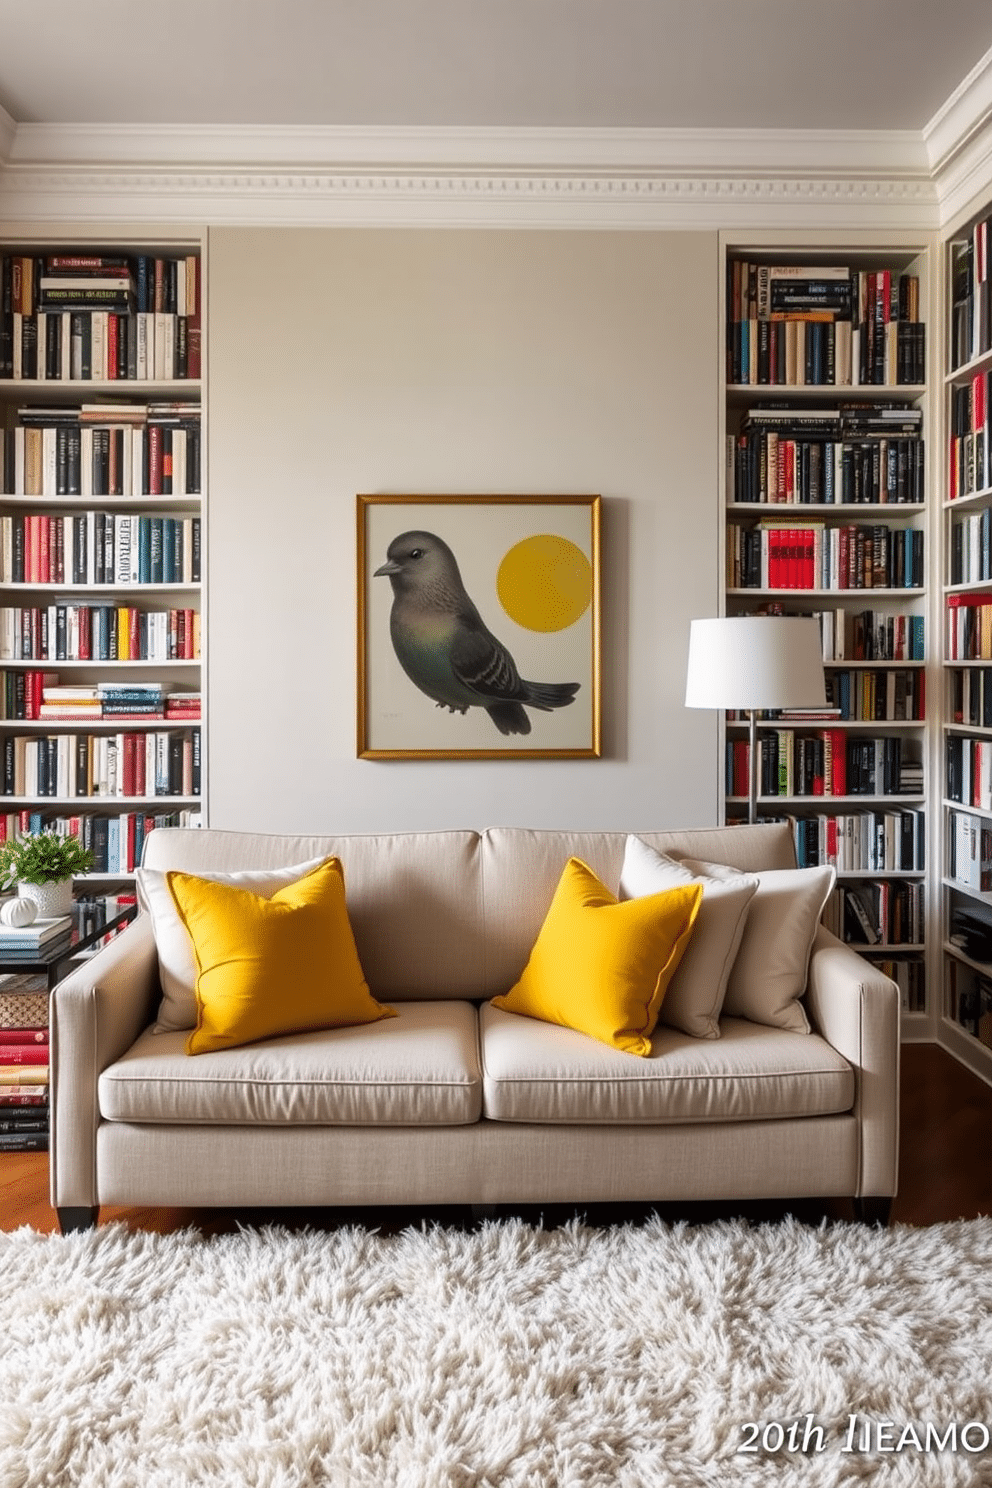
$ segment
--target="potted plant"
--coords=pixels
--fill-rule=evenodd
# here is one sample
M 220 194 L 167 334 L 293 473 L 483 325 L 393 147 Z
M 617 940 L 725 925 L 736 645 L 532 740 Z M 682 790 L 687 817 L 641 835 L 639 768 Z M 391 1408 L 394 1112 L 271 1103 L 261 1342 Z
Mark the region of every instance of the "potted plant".
M 50 830 L 9 839 L 0 846 L 0 885 L 7 890 L 16 886 L 19 896 L 34 901 L 38 917 L 47 918 L 70 913 L 72 899 L 72 878 L 76 874 L 88 871 L 92 865 L 92 853 L 73 835 L 62 836 Z

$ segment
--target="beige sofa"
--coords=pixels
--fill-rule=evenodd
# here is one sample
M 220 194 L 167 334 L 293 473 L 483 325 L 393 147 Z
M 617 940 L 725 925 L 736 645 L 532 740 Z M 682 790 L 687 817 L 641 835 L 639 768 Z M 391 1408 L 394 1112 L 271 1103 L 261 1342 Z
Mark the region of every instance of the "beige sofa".
M 158 829 L 146 842 L 145 866 L 198 873 L 278 867 L 333 853 L 342 858 L 354 935 L 371 991 L 399 1015 L 368 1026 L 308 1033 L 193 1057 L 184 1053 L 184 1033 L 153 1031 L 160 991 L 157 952 L 148 913 L 60 984 L 53 994 L 51 1196 L 64 1230 L 93 1225 L 100 1205 L 289 1206 L 711 1200 L 851 1195 L 865 1218 L 884 1219 L 897 1179 L 899 1006 L 895 985 L 820 926 L 812 954 L 804 1003 L 813 1031 L 805 1035 L 724 1017 L 718 1039 L 692 1038 L 660 1023 L 648 1059 L 617 1051 L 573 1031 L 493 1009 L 488 1000 L 511 987 L 526 962 L 567 857 L 579 856 L 610 886 L 619 881 L 626 833 L 501 829 L 347 837 L 271 836 L 212 830 Z M 753 871 L 795 867 L 790 831 L 783 825 L 637 834 L 651 846 Z

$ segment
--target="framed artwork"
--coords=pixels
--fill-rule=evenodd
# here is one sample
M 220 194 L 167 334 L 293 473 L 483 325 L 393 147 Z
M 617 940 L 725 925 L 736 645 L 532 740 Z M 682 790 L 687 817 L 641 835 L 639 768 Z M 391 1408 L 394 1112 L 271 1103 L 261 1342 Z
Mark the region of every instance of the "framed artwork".
M 600 756 L 600 496 L 359 495 L 357 499 L 358 621 L 358 756 L 371 759 L 591 758 Z

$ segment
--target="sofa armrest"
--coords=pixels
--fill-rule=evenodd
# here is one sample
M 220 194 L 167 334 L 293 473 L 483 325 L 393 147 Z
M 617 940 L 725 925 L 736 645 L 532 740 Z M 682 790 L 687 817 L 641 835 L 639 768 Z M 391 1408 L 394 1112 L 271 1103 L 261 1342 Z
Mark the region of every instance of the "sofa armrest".
M 88 1207 L 96 1205 L 96 1132 L 99 1121 L 97 1083 L 100 1073 L 124 1053 L 153 1018 L 159 986 L 157 957 L 150 916 L 141 914 L 100 951 L 73 970 L 53 991 L 51 1002 L 50 1137 L 50 1193 L 54 1207 Z
M 858 1196 L 893 1196 L 897 1190 L 899 1143 L 900 997 L 896 984 L 824 927 L 819 927 L 811 956 L 805 1002 L 814 1027 L 854 1068 L 856 1077 L 855 1113 L 860 1127 L 860 1168 Z

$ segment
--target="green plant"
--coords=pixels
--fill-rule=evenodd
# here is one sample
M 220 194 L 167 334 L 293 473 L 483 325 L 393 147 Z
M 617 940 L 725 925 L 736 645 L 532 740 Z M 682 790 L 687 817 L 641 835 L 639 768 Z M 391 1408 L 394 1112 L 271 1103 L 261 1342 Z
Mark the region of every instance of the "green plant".
M 0 847 L 0 885 L 7 889 L 18 883 L 42 884 L 59 882 L 89 870 L 93 861 L 92 854 L 74 835 L 62 836 L 51 830 L 7 840 Z

